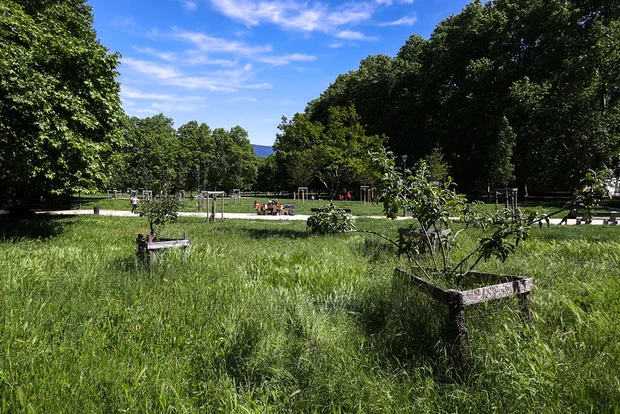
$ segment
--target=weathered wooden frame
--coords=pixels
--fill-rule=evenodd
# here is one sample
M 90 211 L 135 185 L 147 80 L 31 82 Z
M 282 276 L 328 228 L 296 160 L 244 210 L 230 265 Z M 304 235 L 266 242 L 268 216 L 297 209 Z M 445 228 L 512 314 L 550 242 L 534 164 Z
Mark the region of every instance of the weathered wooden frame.
M 531 325 L 531 299 L 530 294 L 534 288 L 533 278 L 500 274 L 495 274 L 476 272 L 469 272 L 466 276 L 479 279 L 483 283 L 505 280 L 505 282 L 492 284 L 472 289 L 464 290 L 444 289 L 434 285 L 427 280 L 418 277 L 401 268 L 396 268 L 394 272 L 394 280 L 392 300 L 392 306 L 395 313 L 401 314 L 403 305 L 403 291 L 406 284 L 414 285 L 422 292 L 430 296 L 435 300 L 448 306 L 448 319 L 446 325 L 446 338 L 451 350 L 453 361 L 458 365 L 464 368 L 467 364 L 468 354 L 468 332 L 465 321 L 465 307 L 508 297 L 517 296 L 524 321 Z
M 300 200 L 302 205 L 307 203 L 308 199 L 308 187 L 298 187 L 297 194 L 298 200 Z
M 366 185 L 362 185 L 361 187 L 360 185 L 360 203 L 361 205 L 365 205 L 368 203 L 372 203 L 372 202 L 374 198 L 374 191 L 375 189 L 371 187 Z
M 184 248 L 184 257 L 187 258 L 188 252 L 187 248 L 191 245 L 191 241 L 188 236 L 188 232 L 184 232 L 184 239 L 159 239 L 158 241 L 154 241 L 152 236 L 148 234 L 147 238 L 140 237 L 140 234 L 136 240 L 138 257 L 148 258 L 148 265 L 151 267 L 155 265 L 157 261 L 157 252 L 160 250 L 172 248 Z

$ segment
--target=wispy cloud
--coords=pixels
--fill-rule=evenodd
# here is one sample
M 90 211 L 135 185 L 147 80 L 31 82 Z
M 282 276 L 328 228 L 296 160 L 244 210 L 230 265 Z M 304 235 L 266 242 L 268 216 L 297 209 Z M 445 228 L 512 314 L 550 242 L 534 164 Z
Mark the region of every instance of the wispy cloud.
M 337 33 L 335 36 L 342 39 L 351 40 L 363 40 L 372 41 L 377 40 L 377 37 L 367 36 L 362 33 L 354 31 L 346 30 Z
M 406 16 L 397 20 L 389 22 L 384 22 L 379 24 L 379 26 L 385 27 L 386 26 L 401 26 L 399 25 L 411 26 L 416 23 L 417 19 L 417 16 Z
M 161 52 L 148 47 L 142 48 L 133 46 L 133 49 L 141 53 L 147 54 L 169 62 L 173 62 L 191 64 L 216 65 L 227 67 L 231 67 L 236 66 L 238 62 L 237 60 L 216 59 L 209 58 L 208 55 L 201 51 L 197 50 L 188 50 L 182 53 L 168 52 Z
M 378 4 L 370 2 L 350 2 L 336 8 L 331 8 L 326 4 L 319 2 L 298 2 L 294 0 L 266 0 L 262 1 L 240 0 L 211 0 L 214 7 L 227 17 L 241 22 L 249 26 L 256 26 L 262 23 L 271 23 L 286 29 L 308 32 L 318 31 L 326 33 L 336 32 L 340 26 L 370 20 Z
M 179 0 L 179 1 L 187 11 L 195 11 L 197 8 L 197 4 L 195 1 L 187 0 Z
M 136 99 L 157 100 L 161 101 L 180 102 L 194 101 L 197 102 L 204 101 L 204 98 L 200 96 L 181 96 L 165 94 L 151 93 L 145 93 L 136 89 L 130 87 L 122 86 L 120 95 L 125 102 L 125 98 Z
M 166 65 L 162 65 L 157 63 L 129 58 L 123 58 L 121 63 L 141 75 L 145 75 L 156 80 L 162 85 L 183 87 L 189 89 L 203 89 L 212 91 L 229 92 L 234 92 L 240 89 L 264 89 L 272 87 L 271 84 L 264 82 L 255 83 L 250 81 L 253 75 L 251 65 L 247 65 L 243 68 L 227 70 L 216 71 L 205 73 L 183 73 L 179 69 Z
M 149 54 L 150 55 L 155 56 L 163 60 L 170 61 L 177 61 L 178 59 L 178 54 L 173 52 L 160 52 L 148 47 L 143 48 L 135 47 L 134 45 L 133 49 L 141 53 Z
M 111 25 L 116 27 L 129 28 L 133 28 L 136 26 L 136 22 L 135 18 L 131 17 L 116 16 L 111 22 Z
M 125 57 L 127 58 L 122 58 L 122 64 L 126 65 L 135 70 L 143 74 L 149 75 L 159 79 L 169 79 L 181 76 L 177 69 L 172 66 L 164 65 L 160 65 L 153 62 L 146 61 L 134 59 L 130 57 Z
M 203 33 L 187 31 L 173 27 L 172 36 L 192 43 L 202 51 L 215 52 L 221 52 L 234 53 L 244 55 L 251 55 L 257 53 L 271 52 L 273 48 L 269 45 L 261 46 L 253 46 L 237 41 L 233 41 L 209 36 Z
M 257 60 L 263 63 L 266 63 L 277 66 L 282 65 L 287 65 L 293 62 L 310 62 L 316 60 L 316 56 L 312 55 L 298 54 L 289 54 L 291 55 L 277 56 L 267 56 L 259 57 Z

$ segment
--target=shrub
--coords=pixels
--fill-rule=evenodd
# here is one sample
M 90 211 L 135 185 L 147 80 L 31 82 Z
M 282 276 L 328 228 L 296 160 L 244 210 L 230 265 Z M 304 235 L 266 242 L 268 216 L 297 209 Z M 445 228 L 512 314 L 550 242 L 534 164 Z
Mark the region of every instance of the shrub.
M 347 232 L 355 229 L 351 214 L 346 213 L 343 209 L 336 208 L 331 201 L 328 205 L 321 208 L 315 215 L 308 218 L 307 225 L 311 232 L 317 234 L 333 234 Z

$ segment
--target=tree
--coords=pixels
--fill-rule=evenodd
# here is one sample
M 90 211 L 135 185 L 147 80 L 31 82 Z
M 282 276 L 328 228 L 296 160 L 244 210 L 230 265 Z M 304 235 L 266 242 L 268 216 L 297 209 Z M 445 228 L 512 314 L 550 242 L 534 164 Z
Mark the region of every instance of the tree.
M 249 189 L 254 185 L 258 169 L 257 164 L 257 158 L 248 137 L 247 131 L 240 127 L 236 126 L 228 131 L 222 128 L 216 128 L 212 133 L 214 144 L 213 151 L 207 159 L 206 164 L 207 170 L 205 174 L 206 186 L 212 189 L 230 190 L 235 188 L 244 189 Z
M 173 126 L 173 121 L 162 114 L 141 119 L 134 117 L 128 118 L 123 129 L 124 146 L 122 152 L 116 158 L 114 183 L 117 188 L 148 189 L 157 191 L 181 189 L 183 178 L 178 169 L 180 153 L 180 144 Z
M 429 153 L 435 145 L 440 145 L 462 191 L 481 189 L 488 183 L 503 184 L 514 181 L 522 187 L 529 183 L 568 189 L 579 182 L 579 178 L 588 169 L 598 170 L 606 164 L 620 171 L 620 9 L 615 1 L 589 0 L 559 1 L 531 0 L 499 0 L 485 2 L 474 0 L 459 13 L 439 23 L 428 40 L 412 35 L 394 58 L 381 55 L 368 57 L 361 62 L 359 69 L 339 76 L 321 96 L 308 104 L 306 111 L 310 121 L 327 125 L 329 108 L 354 104 L 367 133 L 389 135 L 389 148 L 399 154 L 407 154 L 414 159 Z
M 296 114 L 289 123 L 284 117 L 279 129 L 284 133 L 278 134 L 274 147 L 278 159 L 285 164 L 290 171 L 300 171 L 300 165 L 309 167 L 304 171 L 312 171 L 314 176 L 326 189 L 332 199 L 338 191 L 348 185 L 355 185 L 368 182 L 372 177 L 370 153 L 380 150 L 387 138 L 383 136 L 367 136 L 353 105 L 345 107 L 330 107 L 326 125 L 316 122 L 310 122 L 305 114 Z
M 258 174 L 254 190 L 259 191 L 278 191 L 281 187 L 281 183 L 279 179 L 277 163 L 275 154 L 270 154 L 269 156 L 262 158 L 258 158 Z
M 118 139 L 118 127 L 122 117 L 116 68 L 119 62 L 119 54 L 109 54 L 106 48 L 100 44 L 92 27 L 93 19 L 90 7 L 82 0 L 50 1 L 4 0 L 0 5 L 0 149 L 0 205 L 18 206 L 44 195 L 72 192 L 77 189 L 96 187 L 105 177 L 107 160 Z
M 184 178 L 183 183 L 184 190 L 195 189 L 199 191 L 204 183 L 204 177 L 206 170 L 207 162 L 210 158 L 214 150 L 215 144 L 210 127 L 206 123 L 199 124 L 195 121 L 191 121 L 177 129 L 177 134 L 181 147 L 181 173 Z

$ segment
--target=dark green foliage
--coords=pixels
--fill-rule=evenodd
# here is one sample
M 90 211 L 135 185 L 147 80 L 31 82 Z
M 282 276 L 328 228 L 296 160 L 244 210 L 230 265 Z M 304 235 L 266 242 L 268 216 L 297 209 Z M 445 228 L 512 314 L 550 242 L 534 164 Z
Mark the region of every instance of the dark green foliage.
M 323 235 L 341 233 L 353 230 L 355 227 L 351 215 L 343 209 L 336 208 L 331 201 L 329 204 L 323 207 L 314 215 L 309 217 L 307 221 L 307 228 L 309 228 L 312 233 Z
M 116 68 L 119 62 L 119 54 L 109 54 L 106 48 L 99 43 L 93 30 L 91 8 L 82 0 L 54 1 L 21 1 L 5 0 L 0 3 L 0 149 L 0 205 L 25 203 L 53 193 L 60 193 L 91 189 L 99 185 L 105 177 L 107 159 L 118 139 L 118 126 L 122 117 Z
M 586 222 L 591 223 L 595 206 L 605 199 L 610 197 L 609 191 L 607 187 L 607 180 L 609 176 L 609 171 L 606 170 L 598 171 L 589 170 L 581 181 L 582 187 L 576 191 L 568 207 L 572 211 L 583 209 L 585 214 Z
M 237 126 L 227 131 L 222 128 L 211 129 L 208 125 L 191 121 L 175 130 L 172 119 L 160 114 L 155 116 L 141 119 L 133 117 L 127 119 L 123 129 L 124 141 L 124 150 L 114 155 L 114 177 L 108 184 L 116 188 L 150 189 L 155 191 L 170 190 L 188 190 L 221 189 L 227 191 L 235 188 L 242 189 L 251 189 L 256 179 L 258 162 L 245 130 Z
M 139 209 L 139 215 L 147 218 L 149 225 L 150 233 L 154 238 L 160 235 L 161 232 L 167 223 L 176 221 L 179 209 L 184 201 L 178 197 L 172 196 L 163 196 L 148 200 L 143 202 Z
M 617 170 L 620 153 L 620 24 L 618 2 L 563 2 L 539 0 L 529 1 L 501 0 L 483 3 L 475 0 L 460 12 L 439 23 L 428 40 L 413 35 L 394 58 L 381 55 L 364 58 L 357 70 L 339 76 L 321 96 L 310 103 L 305 111 L 310 121 L 326 124 L 330 107 L 353 104 L 369 134 L 385 134 L 390 137 L 388 145 L 396 154 L 407 154 L 414 159 L 426 156 L 435 146 L 440 146 L 462 191 L 483 190 L 489 185 L 505 186 L 509 183 L 540 185 L 567 190 L 574 188 L 587 169 L 597 170 L 606 165 Z
M 304 114 L 296 114 L 289 122 L 285 117 L 279 128 L 283 133 L 278 134 L 274 146 L 277 161 L 288 174 L 295 186 L 306 186 L 316 178 L 329 193 L 331 200 L 343 187 L 364 184 L 370 184 L 376 180 L 378 174 L 373 170 L 369 153 L 379 150 L 385 141 L 385 136 L 367 136 L 353 105 L 345 107 L 329 107 L 326 123 L 313 122 Z

